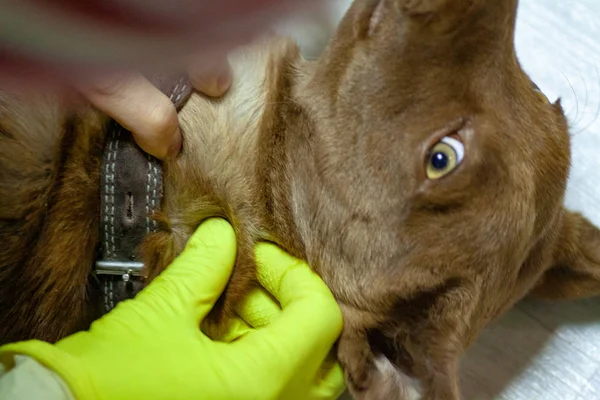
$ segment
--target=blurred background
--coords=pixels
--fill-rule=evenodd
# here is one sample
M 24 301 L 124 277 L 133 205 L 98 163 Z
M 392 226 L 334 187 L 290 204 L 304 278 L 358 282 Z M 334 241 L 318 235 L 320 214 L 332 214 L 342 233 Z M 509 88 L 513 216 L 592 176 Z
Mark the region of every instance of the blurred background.
M 462 384 L 464 399 L 469 400 L 600 400 L 600 299 L 563 303 L 551 303 L 526 299 L 505 316 L 487 329 L 467 354 L 462 364 Z M 600 0 L 520 0 L 516 43 L 518 55 L 525 70 L 552 102 L 560 97 L 571 126 L 572 144 L 572 170 L 567 192 L 566 204 L 569 209 L 580 211 L 600 227 Z M 351 0 L 322 0 L 328 2 L 329 12 L 316 19 L 302 19 L 287 21 L 280 29 L 298 38 L 306 58 L 317 57 L 349 5 Z

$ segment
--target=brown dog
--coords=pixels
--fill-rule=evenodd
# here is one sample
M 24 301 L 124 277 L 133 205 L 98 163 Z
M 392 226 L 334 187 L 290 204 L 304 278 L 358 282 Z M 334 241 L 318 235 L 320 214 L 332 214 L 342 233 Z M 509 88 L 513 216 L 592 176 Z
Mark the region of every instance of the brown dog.
M 567 122 L 559 103 L 550 104 L 520 68 L 513 45 L 517 0 L 355 0 L 323 56 L 314 64 L 301 59 L 295 44 L 286 38 L 268 38 L 231 56 L 237 78 L 230 93 L 217 102 L 195 94 L 179 114 L 185 139 L 181 155 L 165 164 L 165 196 L 161 232 L 151 235 L 140 250 L 152 277 L 166 267 L 182 249 L 189 235 L 206 217 L 223 216 L 235 226 L 239 243 L 236 270 L 214 320 L 231 311 L 253 282 L 254 264 L 251 246 L 259 240 L 272 240 L 294 255 L 307 260 L 332 289 L 343 310 L 345 324 L 338 351 L 351 392 L 358 399 L 460 399 L 457 372 L 460 356 L 485 326 L 530 292 L 550 298 L 575 298 L 600 294 L 600 232 L 581 216 L 563 210 L 563 197 L 570 164 Z M 33 337 L 54 341 L 90 322 L 85 309 L 87 280 L 99 240 L 99 169 L 104 140 L 104 116 L 84 106 L 72 113 L 57 99 L 21 99 L 5 96 L 0 100 L 0 236 L 3 247 L 0 257 L 0 338 L 3 342 Z

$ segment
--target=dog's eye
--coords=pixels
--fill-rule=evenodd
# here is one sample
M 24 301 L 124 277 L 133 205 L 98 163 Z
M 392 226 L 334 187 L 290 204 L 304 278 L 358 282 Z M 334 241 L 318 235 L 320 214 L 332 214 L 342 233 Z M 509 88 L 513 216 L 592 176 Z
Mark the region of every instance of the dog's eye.
M 429 153 L 426 169 L 427 177 L 434 180 L 439 179 L 453 171 L 462 162 L 464 155 L 464 145 L 458 139 L 448 136 L 442 139 L 432 147 Z

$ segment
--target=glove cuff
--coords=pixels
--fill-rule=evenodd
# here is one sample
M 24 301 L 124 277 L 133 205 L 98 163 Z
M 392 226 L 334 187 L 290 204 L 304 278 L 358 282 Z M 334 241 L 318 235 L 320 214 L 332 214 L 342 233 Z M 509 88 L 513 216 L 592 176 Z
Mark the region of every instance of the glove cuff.
M 0 353 L 3 357 L 10 353 L 29 356 L 37 361 L 58 375 L 70 389 L 73 396 L 79 400 L 99 400 L 92 380 L 87 371 L 76 358 L 49 343 L 37 340 L 31 340 L 29 341 L 19 342 L 10 344 L 0 347 Z

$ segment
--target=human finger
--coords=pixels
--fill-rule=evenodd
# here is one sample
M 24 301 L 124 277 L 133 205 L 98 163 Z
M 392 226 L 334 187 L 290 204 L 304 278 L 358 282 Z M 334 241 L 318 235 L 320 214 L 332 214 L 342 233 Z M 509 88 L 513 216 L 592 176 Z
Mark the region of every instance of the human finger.
M 260 328 L 269 324 L 277 318 L 281 313 L 281 308 L 279 304 L 271 295 L 261 288 L 260 287 L 252 290 L 241 302 L 236 305 L 236 311 L 241 318 L 248 324 L 254 328 Z
M 182 139 L 176 110 L 170 99 L 144 77 L 137 73 L 104 75 L 91 83 L 85 83 L 78 86 L 80 92 L 96 107 L 115 120 L 126 129 L 132 132 L 135 141 L 144 151 L 162 160 L 177 155 L 181 148 Z
M 183 310 L 191 309 L 199 322 L 209 313 L 227 285 L 234 267 L 236 256 L 236 239 L 234 230 L 228 222 L 220 218 L 212 218 L 202 223 L 196 231 L 188 241 L 184 250 L 158 277 L 149 284 L 145 291 L 168 301 L 171 306 Z
M 204 57 L 198 61 L 193 61 L 188 69 L 188 74 L 191 82 L 195 89 L 211 97 L 220 97 L 228 90 L 232 82 L 232 70 L 230 65 L 225 56 L 220 56 L 215 62 L 208 63 Z
M 343 370 L 334 353 L 330 352 L 325 361 L 322 365 L 316 378 L 316 381 L 311 391 L 311 398 L 314 399 L 324 399 L 322 400 L 337 399 L 342 395 L 346 388 L 345 378 Z

